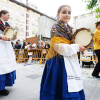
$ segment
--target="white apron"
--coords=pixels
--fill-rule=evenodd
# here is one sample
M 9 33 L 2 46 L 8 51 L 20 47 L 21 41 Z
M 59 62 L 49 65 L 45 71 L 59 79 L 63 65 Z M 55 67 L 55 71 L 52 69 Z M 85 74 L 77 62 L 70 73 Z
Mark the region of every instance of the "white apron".
M 67 78 L 68 88 L 68 92 L 78 92 L 82 90 L 83 89 L 83 85 L 81 73 L 80 67 L 77 55 L 77 52 L 79 52 L 79 48 L 78 44 L 70 44 L 58 43 L 60 44 L 55 44 L 54 46 L 54 50 L 58 52 L 58 53 L 64 57 L 64 61 L 67 74 Z
M 6 41 L 0 40 L 0 75 L 9 73 L 15 70 L 16 61 L 15 54 L 10 41 Z M 2 32 L 0 29 L 0 36 L 2 36 Z

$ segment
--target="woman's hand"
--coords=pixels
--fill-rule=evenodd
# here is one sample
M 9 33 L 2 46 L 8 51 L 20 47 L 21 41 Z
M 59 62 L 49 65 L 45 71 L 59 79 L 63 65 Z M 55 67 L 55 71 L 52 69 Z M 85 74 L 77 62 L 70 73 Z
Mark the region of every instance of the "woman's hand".
M 86 49 L 83 45 L 79 45 L 79 50 L 82 51 L 86 50 Z
M 17 37 L 14 37 L 14 39 L 17 39 Z
M 3 42 L 4 41 L 8 41 L 8 38 L 4 36 L 5 37 L 2 37 Z

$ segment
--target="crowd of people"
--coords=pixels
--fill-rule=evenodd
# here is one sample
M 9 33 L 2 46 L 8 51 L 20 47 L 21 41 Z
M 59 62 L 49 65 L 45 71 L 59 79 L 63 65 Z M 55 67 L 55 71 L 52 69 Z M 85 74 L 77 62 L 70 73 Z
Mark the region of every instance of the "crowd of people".
M 11 42 L 14 50 L 15 49 L 32 49 L 36 48 L 41 49 L 49 49 L 50 47 L 50 46 L 47 40 L 45 41 L 34 41 L 34 43 L 32 45 L 31 42 L 26 42 L 24 39 L 23 41 L 17 40 L 15 44 L 12 42 Z
M 34 41 L 34 43 L 33 44 L 29 42 L 26 42 L 24 39 L 22 42 L 19 40 L 17 40 L 15 44 L 12 42 L 11 41 L 14 50 L 15 52 L 16 57 L 16 61 L 18 62 L 22 61 L 21 62 L 23 61 L 25 66 L 30 64 L 34 64 L 33 63 L 34 60 L 35 62 L 34 63 L 39 63 L 42 56 L 43 60 L 42 63 L 45 62 L 45 58 L 48 50 L 50 47 L 50 46 L 47 40 L 45 41 Z M 22 58 L 19 56 L 22 55 Z

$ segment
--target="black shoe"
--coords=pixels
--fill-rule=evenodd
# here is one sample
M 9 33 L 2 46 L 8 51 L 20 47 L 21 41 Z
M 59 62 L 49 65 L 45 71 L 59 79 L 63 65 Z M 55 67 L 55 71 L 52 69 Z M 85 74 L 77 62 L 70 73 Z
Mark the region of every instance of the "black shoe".
M 0 90 L 0 95 L 5 96 L 7 96 L 9 93 L 9 91 L 5 89 L 1 91 Z

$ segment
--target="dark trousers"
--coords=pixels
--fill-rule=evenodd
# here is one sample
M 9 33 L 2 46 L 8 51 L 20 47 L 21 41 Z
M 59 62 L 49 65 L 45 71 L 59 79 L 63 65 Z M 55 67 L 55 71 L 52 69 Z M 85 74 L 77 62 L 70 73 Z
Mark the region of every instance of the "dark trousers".
M 94 76 L 99 76 L 100 68 L 100 50 L 95 50 L 96 55 L 98 59 L 98 61 L 96 65 L 92 74 Z

